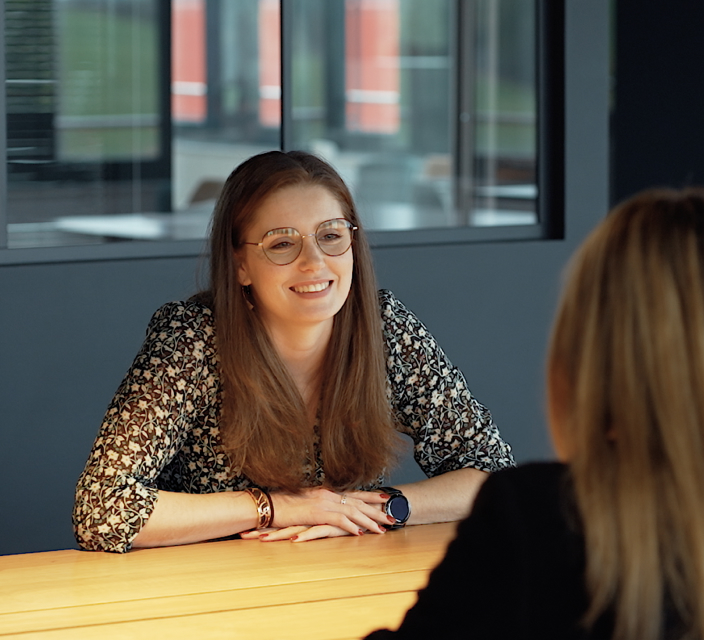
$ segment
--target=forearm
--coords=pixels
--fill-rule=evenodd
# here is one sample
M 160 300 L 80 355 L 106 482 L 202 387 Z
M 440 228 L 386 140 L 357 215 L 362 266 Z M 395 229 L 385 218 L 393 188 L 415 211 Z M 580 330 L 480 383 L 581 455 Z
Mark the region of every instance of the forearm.
M 155 508 L 146 523 L 133 542 L 133 547 L 152 547 L 185 544 L 228 536 L 257 527 L 257 509 L 251 497 L 246 492 L 226 492 L 207 494 L 193 494 L 159 491 Z
M 422 524 L 461 520 L 468 515 L 481 485 L 488 476 L 486 472 L 475 469 L 466 468 L 450 472 L 411 484 L 397 486 L 410 501 L 412 512 L 407 524 Z

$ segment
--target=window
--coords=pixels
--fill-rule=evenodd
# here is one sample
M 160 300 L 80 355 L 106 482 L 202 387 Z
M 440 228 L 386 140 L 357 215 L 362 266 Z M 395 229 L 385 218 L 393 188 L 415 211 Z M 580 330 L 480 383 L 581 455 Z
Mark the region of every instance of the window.
M 135 214 L 169 212 L 170 154 L 171 144 L 168 117 L 168 96 L 163 93 L 162 73 L 168 58 L 163 49 L 162 17 L 158 0 L 83 1 L 79 0 L 5 0 L 4 5 L 5 29 L 5 105 L 7 121 L 6 168 L 7 191 L 5 201 L 8 247 L 95 243 L 108 239 L 150 237 L 148 216 L 138 220 Z M 129 226 L 129 234 L 121 233 Z
M 341 3 L 322 0 L 301 0 L 291 3 L 289 14 L 290 47 L 291 107 L 284 130 L 286 147 L 311 149 L 328 158 L 345 175 L 354 192 L 367 228 L 381 231 L 473 227 L 522 226 L 538 224 L 536 169 L 536 4 L 530 0 L 482 0 L 460 3 L 449 0 L 347 0 Z
M 0 179 L 0 248 L 71 246 L 130 240 L 176 240 L 204 238 L 213 204 L 226 177 L 237 164 L 254 153 L 275 148 L 311 150 L 333 163 L 352 188 L 365 224 L 379 244 L 559 236 L 559 220 L 546 212 L 559 209 L 561 164 L 561 9 L 542 0 L 265 0 L 0 0 L 4 18 L 4 75 L 6 131 L 0 142 L 7 160 Z

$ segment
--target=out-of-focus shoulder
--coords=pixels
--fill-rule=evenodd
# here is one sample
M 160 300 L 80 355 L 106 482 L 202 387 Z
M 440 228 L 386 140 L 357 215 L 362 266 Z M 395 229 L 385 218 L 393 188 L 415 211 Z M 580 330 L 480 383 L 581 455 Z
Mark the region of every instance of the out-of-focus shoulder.
M 563 463 L 551 461 L 549 462 L 532 462 L 524 463 L 515 467 L 508 467 L 497 471 L 493 473 L 487 478 L 486 483 L 490 483 L 493 485 L 512 485 L 518 487 L 534 484 L 552 484 L 560 481 L 564 478 L 569 476 L 569 467 Z
M 510 500 L 526 510 L 544 514 L 553 504 L 563 504 L 570 512 L 573 508 L 572 501 L 572 484 L 570 471 L 567 465 L 557 462 L 532 462 L 502 469 L 490 474 L 480 491 L 481 497 L 476 499 L 481 503 L 490 495 L 495 496 L 500 495 L 504 497 L 510 496 Z
M 522 463 L 516 467 L 503 469 L 494 473 L 494 476 L 498 476 L 518 483 L 529 477 L 548 478 L 552 478 L 559 477 L 568 473 L 569 469 L 567 465 L 563 463 L 555 461 L 538 461 Z

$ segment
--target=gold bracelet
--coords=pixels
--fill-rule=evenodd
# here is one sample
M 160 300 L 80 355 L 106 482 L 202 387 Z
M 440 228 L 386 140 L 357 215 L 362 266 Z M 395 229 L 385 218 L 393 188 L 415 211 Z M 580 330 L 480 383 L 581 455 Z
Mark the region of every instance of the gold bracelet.
M 256 487 L 251 487 L 244 490 L 250 495 L 254 501 L 258 512 L 258 523 L 256 528 L 259 529 L 266 528 L 270 526 L 273 520 L 273 505 L 270 497 L 268 493 Z

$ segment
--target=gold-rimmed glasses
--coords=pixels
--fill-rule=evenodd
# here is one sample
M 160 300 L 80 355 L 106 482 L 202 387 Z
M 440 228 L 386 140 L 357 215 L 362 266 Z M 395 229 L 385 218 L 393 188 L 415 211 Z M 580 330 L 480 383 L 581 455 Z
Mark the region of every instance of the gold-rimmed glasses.
M 342 255 L 348 251 L 352 243 L 354 231 L 358 228 L 342 217 L 321 222 L 313 234 L 301 234 L 296 228 L 277 228 L 266 232 L 260 243 L 244 242 L 243 244 L 261 247 L 266 257 L 273 263 L 280 266 L 289 264 L 296 260 L 302 251 L 303 237 L 313 237 L 321 251 L 325 254 L 333 257 Z

